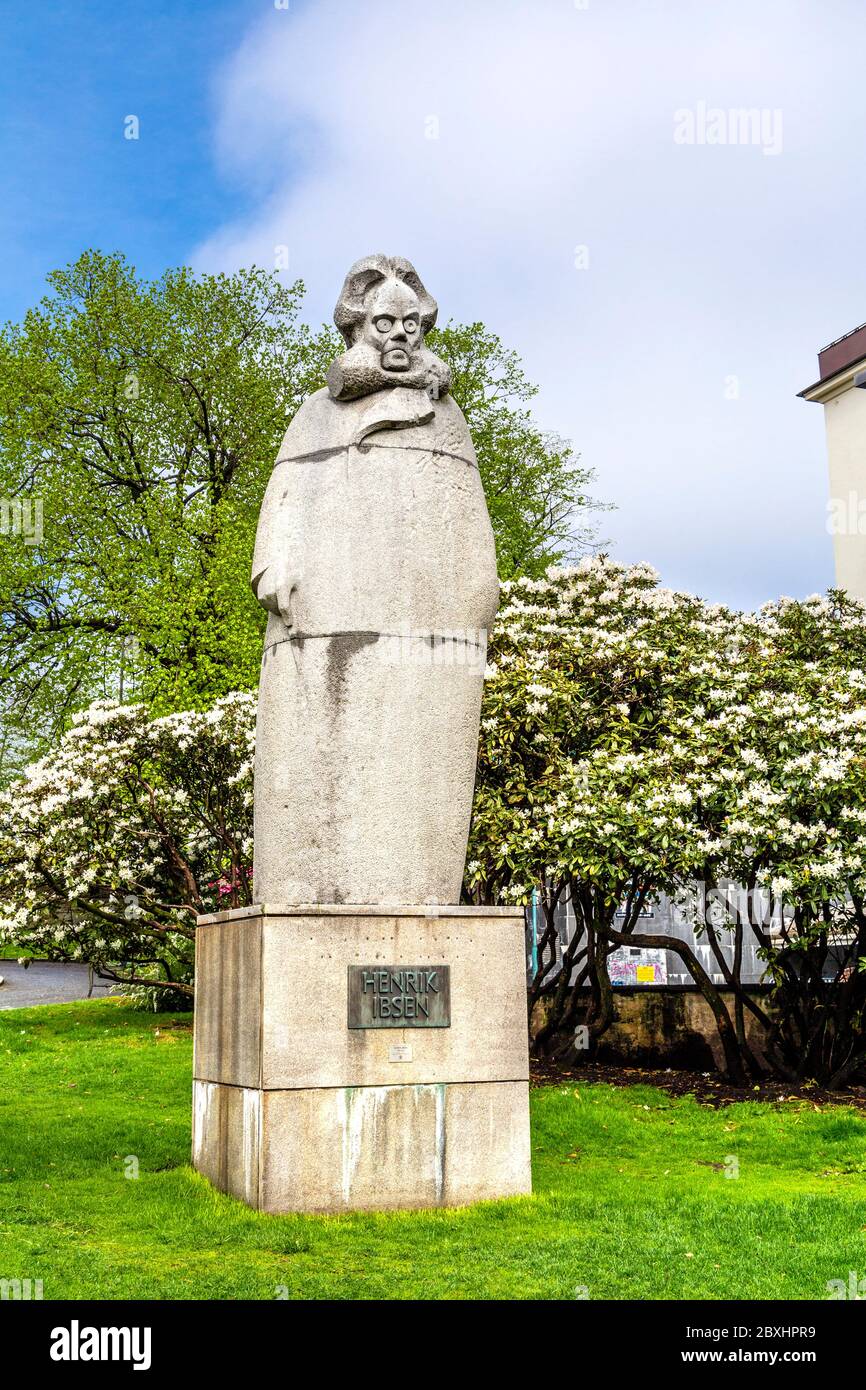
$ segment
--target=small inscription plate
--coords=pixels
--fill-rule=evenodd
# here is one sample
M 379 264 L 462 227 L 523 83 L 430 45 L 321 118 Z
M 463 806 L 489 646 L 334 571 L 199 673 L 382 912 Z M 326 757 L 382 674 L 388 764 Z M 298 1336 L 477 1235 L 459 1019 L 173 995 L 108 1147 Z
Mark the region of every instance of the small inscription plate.
M 377 965 L 363 966 L 349 965 L 348 970 L 348 1025 L 350 1029 L 371 1028 L 450 1027 L 450 967 L 446 965 L 404 966 L 389 966 Z

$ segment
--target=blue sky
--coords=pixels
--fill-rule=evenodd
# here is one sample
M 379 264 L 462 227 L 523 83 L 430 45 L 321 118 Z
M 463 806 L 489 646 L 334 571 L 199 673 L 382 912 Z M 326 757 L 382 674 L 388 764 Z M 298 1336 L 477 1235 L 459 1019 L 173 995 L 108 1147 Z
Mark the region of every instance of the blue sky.
M 1 318 L 16 317 L 41 294 L 44 274 L 90 245 L 122 250 L 147 275 L 184 260 L 206 269 L 275 263 L 277 248 L 289 248 L 289 278 L 304 277 L 311 321 L 329 316 L 347 264 L 374 249 L 413 259 L 447 318 L 482 319 L 519 352 L 540 389 L 536 412 L 543 425 L 569 437 L 597 474 L 596 493 L 617 507 L 601 523 L 617 558 L 655 563 L 666 583 L 750 607 L 782 593 L 808 595 L 833 581 L 822 411 L 795 398 L 816 376 L 816 350 L 866 319 L 865 195 L 861 151 L 866 105 L 862 68 L 866 23 L 862 0 L 725 0 L 381 0 L 218 0 L 207 3 L 16 3 L 3 5 Z M 756 109 L 766 124 L 746 139 L 710 140 L 700 112 Z M 123 139 L 124 117 L 140 117 L 140 140 Z
M 0 160 L 5 188 L 0 223 L 0 319 L 17 318 L 42 292 L 47 271 L 76 257 L 86 246 L 123 250 L 143 273 L 157 275 L 167 265 L 187 259 L 191 248 L 226 216 L 241 214 L 245 201 L 229 180 L 216 179 L 212 159 L 213 75 L 263 8 L 246 0 L 208 0 L 204 3 L 157 0 L 132 5 L 103 0 L 38 4 L 5 0 L 0 9 L 3 79 L 0 89 Z M 140 139 L 124 139 L 124 118 L 131 113 L 140 116 Z

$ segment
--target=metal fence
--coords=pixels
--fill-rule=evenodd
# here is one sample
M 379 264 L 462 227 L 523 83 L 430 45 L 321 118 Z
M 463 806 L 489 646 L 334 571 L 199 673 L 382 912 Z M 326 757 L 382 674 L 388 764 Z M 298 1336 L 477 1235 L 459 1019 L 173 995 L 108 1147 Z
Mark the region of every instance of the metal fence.
M 744 931 L 740 977 L 744 984 L 763 983 L 767 966 L 759 954 L 760 944 L 748 924 L 749 916 L 758 913 L 757 921 L 773 939 L 782 927 L 782 907 L 778 901 L 755 893 L 749 900 L 740 885 L 723 885 L 706 893 L 699 887 L 675 900 L 663 894 L 646 904 L 634 930 L 676 938 L 688 944 L 714 984 L 726 983 L 707 935 L 710 927 L 715 930 L 717 943 L 728 965 L 733 967 L 733 935 L 727 923 L 733 910 L 747 923 Z M 672 950 L 623 946 L 610 955 L 608 962 L 612 984 L 634 987 L 689 986 L 694 982 L 680 957 Z M 537 947 L 544 929 L 544 916 L 537 899 L 526 910 L 527 948 L 527 971 L 531 979 L 537 967 Z M 558 963 L 578 927 L 571 899 L 564 895 L 556 910 Z M 693 924 L 697 921 L 706 924 L 700 930 Z M 617 915 L 624 918 L 624 907 Z

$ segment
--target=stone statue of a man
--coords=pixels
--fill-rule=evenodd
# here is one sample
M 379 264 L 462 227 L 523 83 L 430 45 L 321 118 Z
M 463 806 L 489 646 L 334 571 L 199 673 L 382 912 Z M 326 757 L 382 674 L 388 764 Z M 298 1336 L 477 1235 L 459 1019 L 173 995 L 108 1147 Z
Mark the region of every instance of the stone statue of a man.
M 306 400 L 288 428 L 262 504 L 252 574 L 255 597 L 269 612 L 259 693 L 255 779 L 255 900 L 274 905 L 351 903 L 411 906 L 459 901 L 472 799 L 486 640 L 499 601 L 494 542 L 473 447 L 464 416 L 449 394 L 450 372 L 424 344 L 438 309 L 409 261 L 375 254 L 357 262 L 347 275 L 334 316 L 348 349 L 330 367 L 327 386 Z

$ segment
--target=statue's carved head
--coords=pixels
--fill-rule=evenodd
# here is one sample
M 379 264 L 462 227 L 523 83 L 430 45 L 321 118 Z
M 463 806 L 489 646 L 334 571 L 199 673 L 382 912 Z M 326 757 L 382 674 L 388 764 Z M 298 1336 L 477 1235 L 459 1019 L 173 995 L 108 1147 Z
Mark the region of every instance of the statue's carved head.
M 406 259 L 379 254 L 365 257 L 355 263 L 346 276 L 334 314 L 334 321 L 349 348 L 355 345 L 361 335 L 381 349 L 384 344 L 376 320 L 389 318 L 395 321 L 412 320 L 417 339 L 411 346 L 420 347 L 426 334 L 435 324 L 438 311 L 436 302 L 425 288 L 413 266 Z
M 402 258 L 376 254 L 359 259 L 347 273 L 333 318 L 349 350 L 333 363 L 327 382 L 335 400 L 353 399 L 394 384 L 427 390 L 434 398 L 446 393 L 451 382 L 448 368 L 424 346 L 425 335 L 436 323 L 437 306 L 410 262 Z

